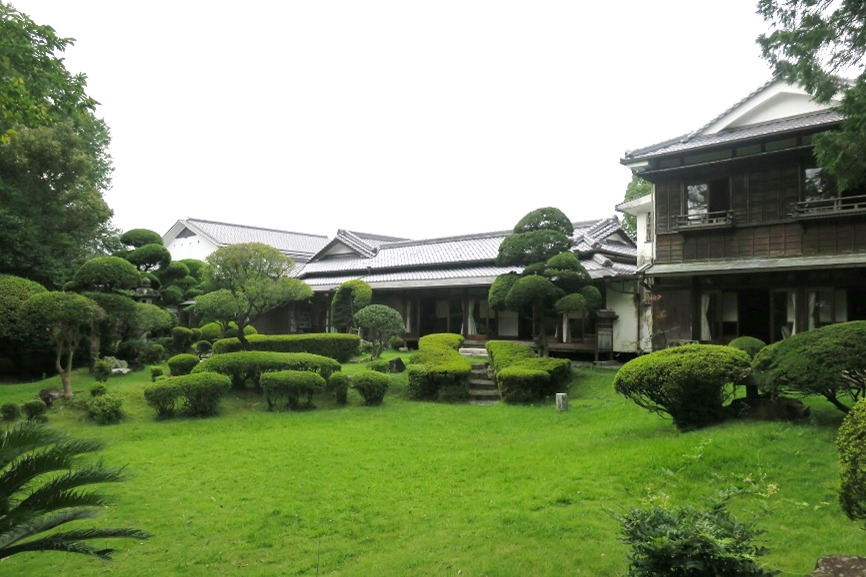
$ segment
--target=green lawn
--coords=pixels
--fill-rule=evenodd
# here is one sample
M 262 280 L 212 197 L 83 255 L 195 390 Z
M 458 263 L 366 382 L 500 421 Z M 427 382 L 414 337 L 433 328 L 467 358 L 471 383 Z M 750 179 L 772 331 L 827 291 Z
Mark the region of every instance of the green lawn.
M 364 407 L 352 391 L 349 406 L 340 408 L 324 397 L 317 401 L 318 410 L 296 413 L 267 413 L 261 398 L 253 393 L 234 394 L 224 402 L 222 415 L 212 419 L 155 421 L 140 393 L 150 377 L 142 372 L 109 380 L 109 389 L 122 398 L 130 416 L 120 425 L 100 427 L 83 420 L 78 410 L 60 407 L 51 411 L 50 422 L 79 436 L 107 438 L 106 464 L 127 464 L 131 480 L 104 488 L 117 499 L 92 525 L 138 527 L 156 535 L 147 542 L 115 541 L 120 550 L 112 563 L 57 553 L 17 555 L 4 561 L 0 569 L 7 575 L 336 575 L 591 576 L 622 575 L 627 567 L 626 548 L 617 541 L 618 525 L 608 511 L 624 512 L 652 493 L 676 504 L 699 503 L 716 491 L 733 485 L 753 487 L 753 493 L 733 498 L 731 510 L 766 530 L 767 564 L 789 575 L 805 576 L 823 554 L 866 555 L 866 539 L 856 524 L 845 519 L 837 503 L 838 470 L 833 440 L 842 414 L 815 399 L 812 420 L 800 424 L 737 422 L 685 434 L 612 392 L 612 371 L 580 371 L 571 388 L 571 411 L 558 413 L 551 405 L 528 407 L 429 404 L 402 400 L 406 375 L 398 375 L 382 407 Z M 0 402 L 26 400 L 47 383 L 0 386 Z M 92 381 L 78 373 L 72 384 L 84 397 Z

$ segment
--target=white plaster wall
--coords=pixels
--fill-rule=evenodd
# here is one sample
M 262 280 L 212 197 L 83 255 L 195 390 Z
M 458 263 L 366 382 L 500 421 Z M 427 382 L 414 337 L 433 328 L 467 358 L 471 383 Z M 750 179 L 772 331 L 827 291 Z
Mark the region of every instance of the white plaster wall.
M 636 227 L 637 237 L 636 241 L 637 257 L 637 266 L 639 267 L 643 264 L 652 260 L 654 253 L 654 242 L 647 242 L 646 229 L 648 214 L 652 209 L 652 205 L 647 205 L 645 211 L 639 212 L 636 216 Z
M 208 241 L 198 236 L 191 236 L 183 238 L 177 238 L 170 242 L 166 247 L 169 251 L 173 260 L 194 259 L 203 260 L 210 254 L 216 250 L 216 247 Z
M 638 317 L 636 307 L 636 299 L 634 294 L 625 294 L 608 288 L 606 296 L 606 308 L 615 311 L 618 317 L 613 324 L 613 347 L 615 352 L 630 353 L 640 352 L 640 343 L 638 343 Z

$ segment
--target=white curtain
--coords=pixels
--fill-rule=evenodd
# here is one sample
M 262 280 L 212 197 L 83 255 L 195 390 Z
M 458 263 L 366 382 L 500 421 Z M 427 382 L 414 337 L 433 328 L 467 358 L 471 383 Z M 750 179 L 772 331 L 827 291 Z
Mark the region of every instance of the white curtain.
M 816 290 L 808 293 L 808 327 L 810 330 L 816 328 L 816 313 L 817 299 L 818 295 Z
M 712 337 L 710 323 L 707 315 L 710 305 L 711 295 L 707 294 L 701 294 L 701 341 L 708 341 L 712 340 Z
M 791 334 L 797 334 L 799 329 L 798 324 L 798 319 L 796 303 L 796 292 L 792 290 L 793 291 L 788 291 L 788 322 L 792 324 L 792 329 Z
M 477 334 L 477 327 L 474 315 L 475 309 L 475 300 L 471 299 L 469 302 L 468 311 L 468 334 L 472 335 Z

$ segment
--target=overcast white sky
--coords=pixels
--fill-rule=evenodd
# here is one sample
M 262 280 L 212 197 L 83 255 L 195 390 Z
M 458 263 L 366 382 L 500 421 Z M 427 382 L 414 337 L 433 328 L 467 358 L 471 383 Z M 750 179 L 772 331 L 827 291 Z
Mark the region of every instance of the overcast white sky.
M 575 221 L 613 215 L 631 175 L 619 162 L 624 152 L 696 129 L 771 78 L 754 39 L 767 28 L 755 11 L 756 0 L 673 0 L 608 2 L 475 0 L 395 1 L 223 1 L 10 0 L 16 8 L 77 42 L 65 55 L 68 69 L 88 75 L 88 93 L 102 103 L 98 112 L 111 127 L 115 182 L 106 196 L 119 229 L 150 228 L 162 234 L 179 218 L 191 217 L 333 236 L 338 228 L 416 238 L 510 229 L 530 209 L 555 205 Z

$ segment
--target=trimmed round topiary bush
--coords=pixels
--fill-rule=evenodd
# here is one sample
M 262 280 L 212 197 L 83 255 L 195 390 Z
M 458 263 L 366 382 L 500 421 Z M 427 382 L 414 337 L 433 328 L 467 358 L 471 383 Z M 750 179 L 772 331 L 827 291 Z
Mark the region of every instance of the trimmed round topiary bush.
M 388 375 L 373 371 L 365 370 L 355 374 L 352 378 L 352 387 L 362 396 L 367 406 L 376 406 L 381 405 L 387 390 L 390 385 L 390 379 Z
M 342 372 L 335 372 L 328 378 L 328 387 L 334 391 L 337 404 L 342 406 L 347 404 L 347 395 L 350 382 L 349 376 Z
M 839 429 L 836 441 L 836 445 L 839 453 L 841 482 L 839 497 L 841 508 L 850 519 L 855 520 L 866 521 L 866 400 L 860 400 L 845 417 Z
M 149 405 L 156 409 L 158 417 L 163 418 L 173 415 L 178 409 L 178 405 L 182 403 L 179 409 L 185 415 L 195 417 L 205 417 L 214 415 L 218 413 L 220 400 L 231 388 L 231 380 L 227 376 L 211 372 L 206 372 L 199 374 L 192 374 L 162 379 L 144 389 L 145 399 Z
M 198 364 L 193 370 L 193 374 L 204 372 L 215 372 L 229 376 L 234 387 L 242 388 L 248 383 L 257 389 L 260 385 L 260 377 L 262 373 L 284 370 L 291 370 L 314 371 L 327 380 L 332 373 L 342 370 L 340 364 L 334 359 L 319 355 L 304 353 L 283 353 L 259 351 L 242 351 L 238 352 L 214 355 Z
M 190 374 L 195 367 L 200 363 L 199 359 L 196 355 L 185 353 L 174 356 L 168 359 L 167 363 L 169 367 L 172 376 L 178 376 Z
M 372 361 L 366 364 L 367 369 L 382 373 L 389 373 L 389 362 L 385 360 L 378 360 Z
M 734 339 L 727 345 L 743 351 L 752 359 L 765 347 L 767 346 L 765 342 L 757 338 L 749 336 L 742 336 Z
M 441 346 L 457 350 L 463 345 L 465 339 L 462 335 L 451 333 L 434 333 L 423 336 L 419 340 L 419 349 L 424 349 L 430 346 Z
M 156 410 L 157 417 L 161 419 L 170 417 L 174 415 L 182 398 L 180 385 L 168 383 L 169 379 L 161 376 L 158 380 L 154 379 L 154 384 L 144 388 L 144 397 L 147 404 Z
M 89 390 L 91 397 L 103 396 L 107 394 L 107 387 L 103 384 L 92 386 Z
M 326 384 L 325 379 L 317 373 L 306 371 L 287 370 L 261 374 L 261 386 L 267 402 L 269 411 L 286 409 L 295 410 L 313 408 L 312 398 L 315 394 L 324 391 Z
M 614 379 L 614 387 L 617 392 L 631 399 L 640 406 L 653 412 L 670 415 L 679 430 L 688 430 L 702 427 L 724 420 L 723 405 L 727 398 L 726 385 L 730 383 L 739 384 L 749 376 L 750 363 L 746 353 L 732 347 L 717 345 L 692 344 L 661 350 L 633 359 L 621 367 Z
M 200 339 L 213 342 L 223 337 L 223 327 L 217 322 L 210 322 L 200 326 Z
M 13 422 L 21 417 L 21 410 L 18 404 L 14 403 L 8 402 L 0 405 L 0 419 L 4 422 Z
M 196 355 L 201 359 L 208 355 L 212 353 L 212 345 L 210 341 L 204 340 L 199 340 L 194 344 L 193 349 Z
M 157 378 L 164 375 L 164 371 L 162 367 L 152 366 L 150 368 L 151 382 L 156 382 Z
M 21 408 L 22 413 L 25 415 L 28 421 L 47 421 L 46 411 L 47 413 L 47 406 L 45 402 L 40 399 L 35 399 L 22 403 Z
M 258 351 L 285 352 L 303 352 L 330 357 L 342 362 L 346 362 L 357 353 L 361 341 L 357 335 L 336 333 L 310 333 L 297 335 L 251 335 L 247 338 L 249 350 Z M 242 351 L 240 340 L 235 337 L 220 340 L 213 344 L 213 354 L 221 354 Z
M 171 329 L 172 341 L 171 349 L 176 354 L 186 353 L 190 350 L 193 340 L 193 331 L 186 327 L 176 326 Z
M 115 424 L 120 422 L 124 416 L 121 400 L 106 394 L 94 396 L 85 402 L 85 408 L 90 419 L 100 425 Z
M 537 400 L 543 396 L 542 391 L 546 391 L 550 386 L 551 379 L 549 373 L 544 369 L 525 367 L 517 365 L 512 365 L 496 373 L 496 380 L 500 395 L 505 402 L 514 404 L 527 403 Z
M 94 362 L 93 371 L 94 379 L 98 382 L 102 383 L 106 382 L 112 373 L 113 365 L 110 361 L 104 360 L 98 360 Z

